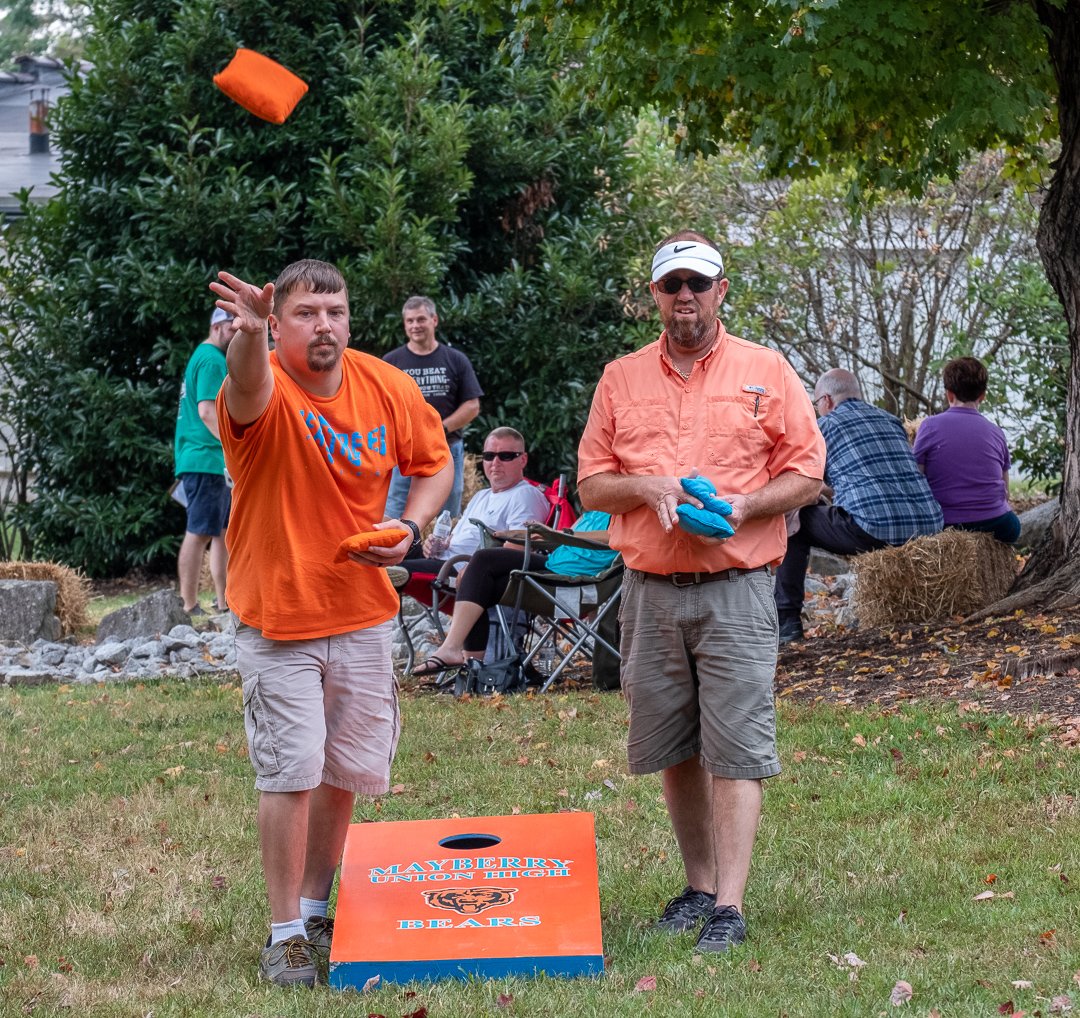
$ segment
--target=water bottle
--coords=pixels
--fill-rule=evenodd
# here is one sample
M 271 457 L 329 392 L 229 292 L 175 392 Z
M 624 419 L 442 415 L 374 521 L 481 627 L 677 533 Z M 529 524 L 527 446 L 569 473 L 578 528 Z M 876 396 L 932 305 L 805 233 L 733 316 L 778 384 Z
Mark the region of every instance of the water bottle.
M 444 509 L 436 519 L 431 536 L 431 557 L 438 558 L 443 556 L 448 548 L 451 529 L 451 516 L 448 510 Z

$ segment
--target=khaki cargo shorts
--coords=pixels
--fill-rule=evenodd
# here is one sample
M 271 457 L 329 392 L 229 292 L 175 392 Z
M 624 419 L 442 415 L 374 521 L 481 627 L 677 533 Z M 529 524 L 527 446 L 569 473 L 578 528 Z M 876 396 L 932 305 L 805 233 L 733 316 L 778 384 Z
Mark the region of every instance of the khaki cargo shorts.
M 400 731 L 400 717 L 391 657 L 392 621 L 373 627 L 328 637 L 295 641 L 268 640 L 255 628 L 236 622 L 237 667 L 242 676 L 245 725 L 250 757 L 256 772 L 256 789 L 272 792 L 304 791 L 325 783 L 353 792 L 374 795 L 386 793 Z
M 775 735 L 774 679 L 777 655 L 777 619 L 770 572 L 731 572 L 731 578 L 679 587 L 629 568 L 625 573 L 620 612 L 621 630 L 622 684 L 630 709 L 628 760 L 630 773 L 649 773 L 666 769 L 700 754 L 702 766 L 715 776 L 732 779 L 761 779 L 781 773 Z

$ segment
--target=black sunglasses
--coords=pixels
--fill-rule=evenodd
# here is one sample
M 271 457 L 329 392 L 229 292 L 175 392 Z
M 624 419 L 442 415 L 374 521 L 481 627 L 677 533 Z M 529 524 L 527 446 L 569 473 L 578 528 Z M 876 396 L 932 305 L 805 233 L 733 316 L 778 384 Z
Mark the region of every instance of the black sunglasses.
M 674 277 L 665 277 L 659 280 L 656 284 L 659 290 L 665 294 L 672 295 L 679 293 L 685 283 L 693 293 L 702 293 L 711 289 L 716 281 L 715 279 L 701 276 L 693 276 L 685 280 Z
M 491 462 L 497 458 L 501 461 L 508 462 L 520 457 L 524 455 L 524 451 L 515 452 L 509 451 L 501 451 L 497 452 L 491 451 L 484 451 L 481 456 L 485 462 Z

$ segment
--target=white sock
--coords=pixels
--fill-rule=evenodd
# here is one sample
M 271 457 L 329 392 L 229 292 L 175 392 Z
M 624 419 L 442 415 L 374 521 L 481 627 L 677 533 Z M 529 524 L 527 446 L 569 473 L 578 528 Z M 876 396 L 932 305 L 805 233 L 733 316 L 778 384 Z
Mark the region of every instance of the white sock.
M 271 924 L 271 945 L 279 943 L 292 937 L 297 935 L 306 939 L 307 935 L 306 928 L 302 919 L 298 918 L 284 923 Z
M 327 917 L 328 913 L 328 900 L 319 900 L 300 897 L 300 916 L 303 921 L 313 916 Z

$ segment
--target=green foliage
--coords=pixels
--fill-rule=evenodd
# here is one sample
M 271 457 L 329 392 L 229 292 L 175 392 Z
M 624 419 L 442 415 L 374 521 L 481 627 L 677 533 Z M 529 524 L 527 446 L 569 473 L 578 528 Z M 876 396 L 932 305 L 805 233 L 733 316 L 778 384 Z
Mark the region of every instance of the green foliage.
M 614 229 L 602 193 L 625 172 L 621 121 L 581 112 L 537 59 L 509 67 L 460 6 L 424 0 L 359 6 L 348 0 L 236 0 L 228 5 L 192 0 L 165 5 L 136 0 L 95 0 L 86 55 L 94 67 L 55 111 L 54 142 L 63 154 L 58 197 L 41 207 L 25 203 L 25 219 L 7 234 L 7 256 L 0 270 L 0 360 L 14 384 L 0 413 L 18 435 L 19 470 L 35 479 L 34 499 L 23 493 L 15 510 L 28 547 L 102 576 L 136 564 L 168 568 L 183 521 L 165 495 L 171 473 L 170 447 L 182 366 L 205 332 L 211 301 L 206 285 L 222 267 L 250 279 L 269 279 L 296 257 L 321 257 L 340 265 L 351 283 L 353 342 L 378 354 L 401 342 L 400 307 L 407 295 L 425 291 L 439 303 L 450 338 L 474 359 L 484 389 L 484 422 L 516 425 L 530 437 L 538 477 L 570 463 L 600 364 L 623 345 L 620 260 L 571 250 L 585 236 L 599 248 Z M 241 44 L 282 62 L 312 86 L 284 126 L 265 124 L 226 99 L 210 81 Z M 557 314 L 562 365 L 535 378 L 506 368 L 517 357 L 525 308 L 533 312 L 526 339 L 547 344 L 553 285 L 572 302 Z M 480 293 L 512 295 L 512 303 L 475 299 Z
M 857 165 L 859 185 L 919 190 L 929 179 L 954 174 L 968 154 L 1007 145 L 1032 155 L 1031 142 L 1053 136 L 1053 96 L 1057 93 L 1035 5 L 971 0 L 934 0 L 930 4 L 888 0 L 775 0 L 762 4 L 652 1 L 625 4 L 619 0 L 523 0 L 513 6 L 514 52 L 545 44 L 559 62 L 585 57 L 580 86 L 608 108 L 657 106 L 670 115 L 688 149 L 707 150 L 718 139 L 744 141 L 763 155 L 767 172 L 775 176 L 817 173 L 823 167 Z M 494 21 L 505 17 L 505 5 L 483 0 L 475 5 Z

